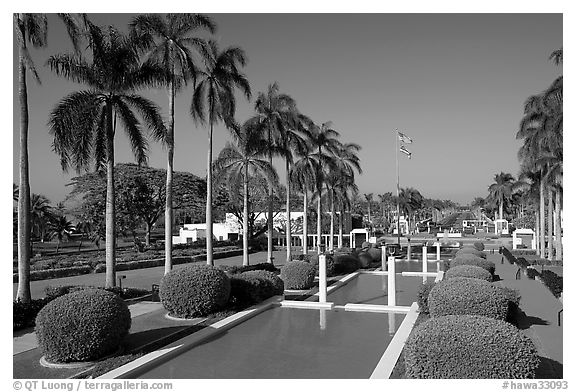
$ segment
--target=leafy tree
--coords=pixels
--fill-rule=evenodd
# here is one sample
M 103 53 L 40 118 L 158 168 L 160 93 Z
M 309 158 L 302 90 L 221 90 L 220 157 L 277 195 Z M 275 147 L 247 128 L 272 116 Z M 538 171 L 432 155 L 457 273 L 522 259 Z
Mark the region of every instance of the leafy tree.
M 207 181 L 206 216 L 206 242 L 207 264 L 213 266 L 213 230 L 212 203 L 213 181 L 212 168 L 213 164 L 212 153 L 212 145 L 213 127 L 222 120 L 229 129 L 237 129 L 234 119 L 236 104 L 234 91 L 237 87 L 243 95 L 249 99 L 251 95 L 250 85 L 244 74 L 239 71 L 239 66 L 246 66 L 247 58 L 243 50 L 238 47 L 230 47 L 220 51 L 218 44 L 210 40 L 204 54 L 205 58 L 205 68 L 198 70 L 198 83 L 195 87 L 192 100 L 191 113 L 194 120 L 203 124 L 207 122 L 209 126 L 208 139 Z
M 130 142 L 134 156 L 139 164 L 146 164 L 148 143 L 142 131 L 141 124 L 136 115 L 137 112 L 156 140 L 165 140 L 166 130 L 161 118 L 159 108 L 151 101 L 133 92 L 139 88 L 150 86 L 157 81 L 162 72 L 156 67 L 139 64 L 138 43 L 130 39 L 112 27 L 105 30 L 87 21 L 89 49 L 91 55 L 89 60 L 74 54 L 61 54 L 49 57 L 48 65 L 57 75 L 73 81 L 87 85 L 89 89 L 70 93 L 52 111 L 50 117 L 50 132 L 54 136 L 53 149 L 60 157 L 63 170 L 67 171 L 71 167 L 78 171 L 87 170 L 93 162 L 97 168 L 106 166 L 107 182 L 106 207 L 106 287 L 113 287 L 115 283 L 115 229 L 114 144 L 117 122 L 122 125 Z

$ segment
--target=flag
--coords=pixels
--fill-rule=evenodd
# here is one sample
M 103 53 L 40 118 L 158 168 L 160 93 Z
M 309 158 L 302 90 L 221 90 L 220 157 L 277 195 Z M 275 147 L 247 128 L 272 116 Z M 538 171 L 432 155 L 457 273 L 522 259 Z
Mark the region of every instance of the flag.
M 410 144 L 414 141 L 409 137 L 401 132 L 397 131 L 398 133 L 399 140 L 405 143 Z
M 409 159 L 411 159 L 411 157 L 412 153 L 403 146 L 400 146 L 400 151 L 408 156 Z

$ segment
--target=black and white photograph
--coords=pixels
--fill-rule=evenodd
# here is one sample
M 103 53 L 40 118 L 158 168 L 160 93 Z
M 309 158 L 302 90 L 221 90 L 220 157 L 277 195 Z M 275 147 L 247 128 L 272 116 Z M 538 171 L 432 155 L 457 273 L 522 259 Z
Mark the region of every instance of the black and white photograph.
M 82 3 L 45 6 L 14 4 L 3 15 L 12 17 L 12 44 L 13 202 L 13 329 L 11 391 L 188 390 L 211 388 L 354 389 L 335 380 L 371 380 L 360 388 L 441 388 L 440 380 L 455 390 L 569 389 L 569 370 L 565 369 L 563 260 L 571 255 L 569 215 L 564 214 L 563 145 L 563 37 L 569 21 L 560 2 L 547 10 L 504 7 L 500 10 L 422 6 L 403 9 L 288 8 L 221 6 L 179 4 L 175 12 L 148 12 L 149 6 L 134 4 L 124 9 L 84 7 Z M 159 11 L 172 11 L 169 4 L 155 4 Z

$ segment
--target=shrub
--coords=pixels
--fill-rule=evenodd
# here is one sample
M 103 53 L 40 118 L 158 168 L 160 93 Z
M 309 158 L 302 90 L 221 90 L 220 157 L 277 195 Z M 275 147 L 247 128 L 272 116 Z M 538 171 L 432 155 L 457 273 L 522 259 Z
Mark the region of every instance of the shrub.
M 382 249 L 373 247 L 373 248 L 368 249 L 367 253 L 372 257 L 372 261 L 375 262 L 381 262 L 382 254 Z
M 131 319 L 130 312 L 126 304 L 117 296 L 104 290 L 88 289 L 68 294 L 55 299 L 48 304 L 38 313 L 35 330 L 39 346 L 46 359 L 53 362 L 68 362 L 96 360 L 116 351 L 131 327 Z
M 563 291 L 563 278 L 555 273 L 549 270 L 543 270 L 540 275 L 540 278 L 543 282 L 549 289 L 556 298 L 559 298 Z
M 94 273 L 102 273 L 106 271 L 106 267 L 105 263 L 98 263 L 94 268 Z
M 540 275 L 540 273 L 534 268 L 527 268 L 526 273 L 528 278 L 531 279 L 536 279 L 534 278 Z
M 498 282 L 492 284 L 501 291 L 508 302 L 508 314 L 507 321 L 513 324 L 517 323 L 515 315 L 519 308 L 521 297 L 518 290 L 513 288 L 508 287 L 503 285 Z
M 493 275 L 495 271 L 495 265 L 493 262 L 485 260 L 479 257 L 468 254 L 463 255 L 457 255 L 450 263 L 450 268 L 452 268 L 461 265 L 471 265 L 480 267 L 485 269 Z
M 50 302 L 51 298 L 46 298 L 42 299 L 32 299 L 29 303 L 25 303 L 18 301 L 13 301 L 13 329 L 14 331 L 34 326 L 36 317 L 39 311 L 49 302 Z
M 539 362 L 537 351 L 532 341 L 514 326 L 506 322 L 480 316 L 448 316 L 433 318 L 417 326 L 406 342 L 404 349 L 406 372 L 407 378 L 452 379 L 511 379 L 534 378 Z
M 198 264 L 196 265 L 189 265 L 182 268 L 172 270 L 162 278 L 159 289 L 159 293 L 161 301 L 166 310 L 173 316 L 184 318 L 188 318 L 207 315 L 216 311 L 225 306 L 228 301 L 230 293 L 230 281 L 227 275 L 221 270 L 212 266 Z
M 374 261 L 371 255 L 366 251 L 362 251 L 357 255 L 358 259 L 360 268 L 368 268 L 373 261 Z
M 335 274 L 338 275 L 351 273 L 357 271 L 361 266 L 361 264 L 356 253 L 345 254 L 334 254 L 334 266 Z
M 326 271 L 327 277 L 332 277 L 337 275 L 335 267 L 334 256 L 332 255 L 326 255 Z M 318 255 L 308 255 L 311 257 L 308 257 L 310 264 L 314 267 L 315 275 L 315 276 L 319 276 L 319 260 Z
M 219 268 L 230 274 L 238 274 L 250 271 L 261 271 L 278 272 L 278 269 L 274 265 L 270 263 L 264 262 L 265 263 L 260 263 L 252 265 L 244 266 L 230 266 L 222 265 L 217 268 Z
M 478 241 L 476 242 L 474 242 L 473 246 L 475 246 L 473 247 L 479 251 L 483 251 L 485 248 L 484 244 L 482 242 Z
M 365 241 L 364 241 L 361 246 L 362 249 L 368 249 L 372 247 L 372 243 Z
M 256 277 L 263 280 L 267 282 L 267 283 L 271 288 L 271 294 L 265 298 L 275 295 L 282 295 L 284 291 L 284 283 L 282 279 L 276 274 L 272 272 L 259 270 L 257 271 L 251 271 L 245 272 L 240 275 L 245 276 L 251 276 Z
M 456 258 L 460 255 L 469 255 L 471 254 L 481 258 L 486 259 L 486 253 L 482 251 L 480 251 L 473 247 L 463 247 L 456 252 Z
M 455 277 L 447 280 L 444 280 L 435 285 L 430 292 L 428 299 L 429 312 L 432 317 L 436 317 L 448 315 L 479 315 L 502 320 L 506 320 L 508 313 L 508 302 L 502 291 L 497 288 L 490 283 L 479 279 L 459 277 Z
M 315 274 L 315 269 L 313 264 L 302 261 L 291 261 L 284 265 L 281 270 L 281 277 L 284 282 L 285 288 L 290 289 L 308 289 L 313 286 Z
M 477 266 L 469 265 L 459 265 L 449 269 L 444 276 L 445 279 L 448 279 L 456 277 L 461 277 L 481 279 L 490 282 L 493 280 L 492 274 L 485 269 Z
M 436 283 L 432 281 L 428 281 L 422 283 L 419 289 L 418 294 L 417 302 L 421 313 L 429 313 L 428 301 L 428 297 L 430 292 Z
M 311 262 L 313 259 L 314 254 L 292 254 L 291 257 L 291 261 L 302 261 Z M 316 257 L 317 259 L 317 254 Z

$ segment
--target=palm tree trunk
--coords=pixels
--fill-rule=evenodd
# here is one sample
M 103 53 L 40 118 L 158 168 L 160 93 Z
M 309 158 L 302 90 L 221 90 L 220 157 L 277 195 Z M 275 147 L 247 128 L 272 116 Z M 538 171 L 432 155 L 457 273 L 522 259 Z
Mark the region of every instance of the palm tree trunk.
M 306 184 L 305 183 L 303 194 L 303 207 L 304 211 L 303 218 L 303 254 L 308 254 L 308 208 L 307 189 L 305 188 Z
M 321 252 L 321 242 L 322 238 L 321 233 L 321 188 L 319 188 L 319 192 L 317 204 L 317 253 L 320 254 Z
M 271 181 L 268 181 L 269 185 L 268 190 L 268 211 L 267 230 L 268 234 L 267 243 L 267 262 L 273 264 L 273 185 Z M 271 166 L 272 166 L 272 153 L 269 147 L 268 155 L 268 159 Z M 270 128 L 268 134 L 268 146 L 271 147 L 271 141 Z
M 151 234 L 152 225 L 150 222 L 146 222 L 146 227 L 145 242 L 146 246 L 150 246 Z
M 106 282 L 105 287 L 110 288 L 115 286 L 115 248 L 116 244 L 115 221 L 115 200 L 114 177 L 114 140 L 113 117 L 113 108 L 111 103 L 108 103 L 106 108 L 107 112 L 107 151 L 107 183 L 106 206 Z
M 342 203 L 340 203 L 340 207 L 339 226 L 338 245 L 338 246 L 340 249 L 343 245 L 343 229 L 344 209 Z
M 543 259 L 545 256 L 545 208 L 544 189 L 543 172 L 542 172 L 539 189 L 539 194 L 540 198 L 539 202 L 540 208 L 540 255 Z
M 169 114 L 167 134 L 168 147 L 167 162 L 165 211 L 165 267 L 164 274 L 166 274 L 172 270 L 172 239 L 173 217 L 172 191 L 173 175 L 174 145 L 174 108 L 175 88 L 173 78 L 174 70 L 172 65 L 170 81 L 168 86 L 169 92 Z
M 244 182 L 243 186 L 244 190 L 243 221 L 243 266 L 249 266 L 249 254 L 248 250 L 249 244 L 249 231 L 248 224 L 249 226 L 248 217 L 249 212 L 248 195 L 248 165 L 245 161 L 244 168 Z
M 20 48 L 19 59 L 19 89 L 20 111 L 20 138 L 19 187 L 18 212 L 18 281 L 17 300 L 26 303 L 31 302 L 30 281 L 30 208 L 30 193 L 28 159 L 28 125 L 29 121 L 28 112 L 27 93 L 25 60 L 22 53 L 22 48 Z
M 500 201 L 499 206 L 499 211 L 500 219 L 503 219 L 503 201 Z
M 540 229 L 539 216 L 539 212 L 536 208 L 534 216 L 535 218 L 535 228 L 536 242 L 535 240 L 536 249 L 537 253 L 539 253 L 540 245 L 539 239 L 540 237 Z
M 212 214 L 212 144 L 213 126 L 212 113 L 210 116 L 210 128 L 208 142 L 207 174 L 207 190 L 206 213 L 206 261 L 207 265 L 213 265 L 213 237 Z
M 563 256 L 562 251 L 562 240 L 561 217 L 561 213 L 562 209 L 561 202 L 561 190 L 557 188 L 555 196 L 556 219 L 555 224 L 556 230 L 555 228 L 556 238 L 556 260 L 562 260 Z
M 332 188 L 330 191 L 330 201 L 331 205 L 330 220 L 330 237 L 329 248 L 330 252 L 333 252 L 334 246 L 334 196 L 334 192 Z
M 553 234 L 553 191 L 551 187 L 552 186 L 548 186 L 548 217 L 547 221 L 548 233 L 548 260 L 553 260 L 553 251 L 554 247 Z
M 285 161 L 286 169 L 286 185 L 287 189 L 286 196 L 286 212 L 287 216 L 286 225 L 286 260 L 287 262 L 291 260 L 291 243 L 292 239 L 291 232 L 291 219 L 290 196 L 291 189 L 290 174 L 290 164 L 287 158 Z

